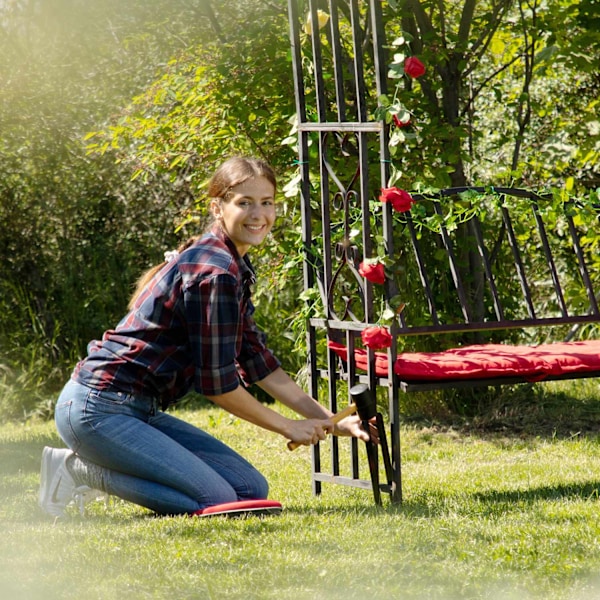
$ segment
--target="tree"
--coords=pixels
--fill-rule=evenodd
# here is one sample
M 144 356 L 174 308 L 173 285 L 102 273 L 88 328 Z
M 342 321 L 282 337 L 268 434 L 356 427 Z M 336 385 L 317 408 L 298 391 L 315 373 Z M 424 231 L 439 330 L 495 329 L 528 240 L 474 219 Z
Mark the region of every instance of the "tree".
M 121 317 L 136 278 L 188 233 L 198 233 L 202 182 L 226 154 L 245 153 L 267 157 L 282 172 L 295 159 L 289 148 L 280 146 L 293 110 L 293 90 L 287 62 L 288 45 L 285 3 L 249 1 L 159 0 L 84 4 L 76 0 L 25 1 L 0 5 L 0 129 L 0 251 L 4 259 L 0 268 L 0 397 L 5 376 L 20 388 L 13 415 L 29 411 L 39 399 L 36 386 L 59 387 L 90 339 L 98 336 Z M 295 229 L 280 226 L 287 235 L 272 244 L 270 261 L 266 285 L 259 291 L 273 310 L 298 301 L 299 285 L 283 287 L 282 272 L 289 268 Z M 87 146 L 102 136 L 84 141 L 86 132 L 100 130 L 115 134 L 109 146 L 123 144 L 122 151 L 91 152 Z M 282 330 L 270 342 L 296 366 L 293 340 Z M 294 206 L 283 207 L 283 219 L 294 219 Z M 248 27 L 247 16 L 251 13 L 258 18 Z
M 83 135 L 107 120 L 146 86 L 170 57 L 186 48 L 190 40 L 204 37 L 213 30 L 202 2 L 149 1 L 85 3 L 74 0 L 23 0 L 0 3 L 0 252 L 3 259 L 0 268 L 0 398 L 11 397 L 4 382 L 16 381 L 17 400 L 9 410 L 18 416 L 32 409 L 39 399 L 38 388 L 60 386 L 89 341 L 122 315 L 133 282 L 142 270 L 157 259 L 163 247 L 174 243 L 180 207 L 172 200 L 178 191 L 160 181 L 150 189 L 131 182 L 131 174 L 109 157 L 87 156 Z
M 184 237 L 198 232 L 207 216 L 208 203 L 204 194 L 204 185 L 216 166 L 228 156 L 239 154 L 260 156 L 272 164 L 278 172 L 280 181 L 284 181 L 295 168 L 293 150 L 281 142 L 287 137 L 295 108 L 293 86 L 288 57 L 287 14 L 284 3 L 231 0 L 219 3 L 214 16 L 221 24 L 217 39 L 205 41 L 188 49 L 169 62 L 162 75 L 141 94 L 105 129 L 88 134 L 88 149 L 95 154 L 112 156 L 131 171 L 135 180 L 150 187 L 167 180 L 180 195 L 171 197 L 180 205 L 179 235 Z M 301 241 L 298 209 L 293 201 L 281 201 L 275 233 L 266 244 L 252 253 L 262 278 L 254 296 L 259 300 L 256 321 L 272 334 L 269 341 L 282 357 L 286 368 L 296 372 L 301 366 L 301 354 L 294 350 L 298 339 L 287 327 L 272 331 L 273 314 L 280 314 L 279 323 L 290 323 L 301 310 L 301 277 L 287 277 L 289 272 L 299 273 Z M 218 16 L 223 14 L 235 15 L 225 23 Z M 246 21 L 247 10 L 252 10 L 254 17 L 251 22 Z M 184 194 L 188 200 L 184 203 L 180 202 Z
M 407 139 L 406 154 L 395 153 L 404 180 L 414 185 L 415 179 L 443 186 L 458 186 L 479 181 L 498 184 L 522 183 L 539 186 L 565 181 L 565 169 L 571 170 L 573 147 L 566 143 L 559 149 L 555 142 L 569 130 L 586 130 L 591 134 L 581 152 L 580 172 L 589 169 L 597 155 L 599 137 L 593 109 L 596 104 L 590 92 L 582 103 L 581 90 L 595 89 L 598 84 L 597 62 L 599 54 L 598 33 L 593 27 L 594 21 L 589 17 L 594 1 L 582 3 L 570 1 L 554 2 L 502 0 L 437 3 L 415 0 L 390 3 L 398 11 L 388 16 L 391 31 L 395 36 L 406 32 L 411 52 L 420 56 L 427 67 L 427 73 L 416 84 L 412 81 L 403 82 L 396 98 L 415 114 L 416 136 Z M 570 111 L 560 99 L 576 97 L 580 99 Z M 414 165 L 425 161 L 429 168 L 417 178 Z M 552 156 L 554 165 L 559 157 L 558 169 L 543 168 L 544 161 Z M 397 61 L 405 60 L 402 53 Z

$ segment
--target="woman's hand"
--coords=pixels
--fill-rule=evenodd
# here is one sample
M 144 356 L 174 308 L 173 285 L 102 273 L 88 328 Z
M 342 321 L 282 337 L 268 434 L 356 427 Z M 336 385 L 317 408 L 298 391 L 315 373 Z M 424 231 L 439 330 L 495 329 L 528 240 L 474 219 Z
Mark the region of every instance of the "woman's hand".
M 334 429 L 333 423 L 328 419 L 305 419 L 303 420 L 291 420 L 289 428 L 285 435 L 291 442 L 302 445 L 313 445 L 325 439 L 328 433 L 332 433 Z
M 369 421 L 369 432 L 365 431 L 362 426 L 362 422 L 358 415 L 352 415 L 345 418 L 336 424 L 333 434 L 340 436 L 348 436 L 355 437 L 364 441 L 371 441 L 375 443 L 379 443 L 379 436 L 375 421 L 375 417 Z
M 325 433 L 331 433 L 342 436 L 350 436 L 366 441 L 370 440 L 375 443 L 379 443 L 379 437 L 374 417 L 369 423 L 369 432 L 364 430 L 360 419 L 356 414 L 340 420 L 334 427 L 331 421 L 332 415 L 328 410 L 307 394 L 280 368 L 257 383 L 261 388 L 303 417 L 307 420 L 292 420 L 293 425 L 287 424 L 283 435 L 292 441 L 304 445 L 314 444 L 325 438 Z

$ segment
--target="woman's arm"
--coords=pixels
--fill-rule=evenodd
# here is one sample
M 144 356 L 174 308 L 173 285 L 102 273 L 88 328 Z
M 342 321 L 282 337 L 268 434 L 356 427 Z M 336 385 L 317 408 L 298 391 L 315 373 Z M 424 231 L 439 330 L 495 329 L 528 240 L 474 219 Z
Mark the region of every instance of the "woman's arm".
M 279 368 L 256 384 L 270 395 L 299 414 L 309 419 L 327 419 L 332 416 L 331 412 L 320 404 L 303 390 L 283 369 Z M 339 435 L 353 436 L 366 441 L 370 439 L 369 434 L 362 429 L 361 422 L 358 416 L 354 415 L 344 419 L 326 431 Z
M 229 412 L 247 421 L 266 429 L 280 434 L 291 441 L 304 445 L 316 444 L 320 440 L 325 439 L 327 433 L 333 431 L 333 425 L 326 414 L 322 411 L 314 411 L 314 418 L 298 420 L 287 418 L 259 402 L 240 385 L 233 391 L 218 395 L 212 395 L 206 396 L 212 401 Z

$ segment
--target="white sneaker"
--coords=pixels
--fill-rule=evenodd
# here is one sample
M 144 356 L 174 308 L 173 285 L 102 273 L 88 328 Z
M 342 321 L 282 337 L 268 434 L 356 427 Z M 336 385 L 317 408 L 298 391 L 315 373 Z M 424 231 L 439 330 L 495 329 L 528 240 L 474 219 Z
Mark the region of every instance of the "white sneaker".
M 69 504 L 75 502 L 83 515 L 85 503 L 94 500 L 103 493 L 84 485 L 77 486 L 67 468 L 66 461 L 75 454 L 70 450 L 45 447 L 42 455 L 39 498 L 38 502 L 40 507 L 48 514 L 55 517 L 64 517 L 65 510 Z

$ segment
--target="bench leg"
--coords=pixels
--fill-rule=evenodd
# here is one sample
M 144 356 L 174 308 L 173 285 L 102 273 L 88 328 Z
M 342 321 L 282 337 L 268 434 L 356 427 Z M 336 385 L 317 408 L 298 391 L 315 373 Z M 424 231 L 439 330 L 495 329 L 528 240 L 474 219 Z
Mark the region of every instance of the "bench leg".
M 377 505 L 381 505 L 381 498 L 379 480 L 378 448 L 376 444 L 368 440 L 366 443 L 367 456 L 372 488 L 375 502 Z M 369 421 L 363 421 L 363 428 L 367 432 L 369 429 Z
M 391 451 L 392 473 L 392 503 L 398 504 L 402 504 L 402 484 L 401 461 L 401 456 L 400 435 L 398 402 L 394 402 L 391 407 L 390 413 L 391 417 L 391 424 L 390 428 L 391 438 Z
M 380 440 L 380 444 L 388 486 L 390 487 L 390 495 L 392 495 L 393 489 L 393 472 L 392 463 L 390 455 L 385 426 L 381 413 L 377 413 L 376 420 Z
M 390 496 L 392 499 L 393 487 L 393 471 L 384 423 L 381 413 L 376 413 L 376 424 L 379 436 L 379 446 L 371 442 L 366 442 L 367 455 L 373 493 L 376 505 L 382 505 L 381 497 L 379 473 L 379 464 L 378 459 L 379 447 L 381 449 L 387 481 L 390 491 Z M 363 428 L 368 429 L 369 421 L 363 421 Z

